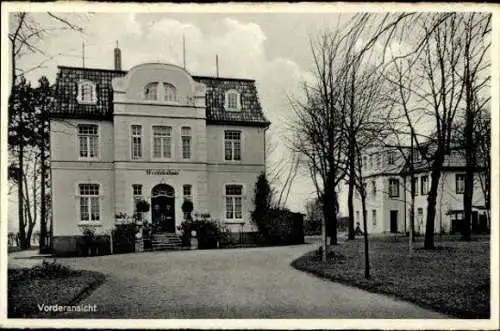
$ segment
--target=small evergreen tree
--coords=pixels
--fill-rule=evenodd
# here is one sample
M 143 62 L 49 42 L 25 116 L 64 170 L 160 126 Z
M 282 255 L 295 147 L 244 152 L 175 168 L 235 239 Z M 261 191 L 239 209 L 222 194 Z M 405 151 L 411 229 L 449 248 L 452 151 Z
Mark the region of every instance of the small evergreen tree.
M 268 181 L 264 172 L 263 172 L 258 176 L 254 192 L 254 206 L 255 208 L 251 215 L 252 216 L 252 220 L 262 234 L 266 237 L 265 225 L 268 214 L 271 208 L 272 197 L 272 193 L 270 185 Z

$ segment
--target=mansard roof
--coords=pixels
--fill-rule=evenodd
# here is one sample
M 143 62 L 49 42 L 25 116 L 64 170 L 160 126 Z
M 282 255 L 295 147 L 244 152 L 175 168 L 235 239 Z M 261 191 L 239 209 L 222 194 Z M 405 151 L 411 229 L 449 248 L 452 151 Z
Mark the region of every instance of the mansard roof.
M 57 99 L 55 108 L 51 113 L 51 117 L 66 118 L 112 119 L 113 111 L 113 92 L 111 82 L 113 78 L 126 76 L 126 71 L 59 66 L 56 81 L 56 91 Z M 254 80 L 250 79 L 228 78 L 201 76 L 192 76 L 195 81 L 206 85 L 206 113 L 207 123 L 258 126 L 267 127 L 270 123 L 263 114 Z M 97 103 L 91 105 L 78 103 L 76 98 L 78 82 L 82 80 L 92 81 L 96 85 Z M 225 111 L 224 106 L 225 91 L 234 90 L 239 91 L 241 98 L 241 111 Z

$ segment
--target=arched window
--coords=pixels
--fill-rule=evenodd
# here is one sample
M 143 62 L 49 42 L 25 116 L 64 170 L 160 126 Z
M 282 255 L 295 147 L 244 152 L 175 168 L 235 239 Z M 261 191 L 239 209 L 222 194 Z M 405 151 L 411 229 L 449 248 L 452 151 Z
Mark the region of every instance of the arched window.
M 231 111 L 240 111 L 241 109 L 240 94 L 237 90 L 230 90 L 225 93 L 225 109 Z
M 174 86 L 171 84 L 167 83 L 163 83 L 164 91 L 164 101 L 170 102 L 174 102 L 177 101 L 176 90 L 175 86 Z
M 144 99 L 147 100 L 158 100 L 158 82 L 151 82 L 146 85 L 144 89 Z
M 97 100 L 96 93 L 96 87 L 94 83 L 88 80 L 81 80 L 78 84 L 78 88 L 77 99 L 78 103 L 83 104 L 95 104 Z

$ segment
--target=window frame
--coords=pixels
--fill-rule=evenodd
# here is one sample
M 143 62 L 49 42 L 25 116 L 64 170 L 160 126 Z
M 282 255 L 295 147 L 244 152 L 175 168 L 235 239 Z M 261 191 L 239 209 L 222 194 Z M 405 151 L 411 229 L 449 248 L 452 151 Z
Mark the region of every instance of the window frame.
M 425 196 L 423 195 L 428 195 L 429 190 L 428 185 L 429 183 L 428 179 L 428 175 L 425 175 L 420 177 L 420 195 Z M 424 184 L 425 182 L 425 186 Z M 425 191 L 424 189 L 425 187 Z
M 395 165 L 396 161 L 396 154 L 394 150 L 391 150 L 387 152 L 387 164 L 390 165 Z
M 376 226 L 377 224 L 377 211 L 376 209 L 372 209 L 372 226 Z
M 142 184 L 132 184 L 132 199 L 133 207 L 132 205 L 133 215 L 134 215 L 137 213 L 137 215 L 139 215 L 139 221 L 142 221 L 143 219 L 143 212 L 139 213 L 138 214 L 136 210 L 138 200 L 143 200 L 144 198 L 144 189 L 143 191 L 144 185 Z M 136 194 L 136 188 L 140 188 L 140 193 L 142 194 Z
M 377 194 L 377 191 L 376 180 L 372 180 L 372 194 L 373 198 L 376 198 Z
M 78 202 L 76 207 L 77 211 L 77 215 L 78 225 L 102 225 L 102 205 L 101 200 L 103 196 L 101 189 L 102 185 L 100 183 L 93 181 L 89 182 L 76 182 L 76 197 Z M 97 194 L 95 195 L 85 194 L 81 194 L 81 185 L 97 185 Z M 99 220 L 92 220 L 92 198 L 97 199 L 98 206 L 98 214 Z M 87 198 L 88 203 L 87 208 L 88 216 L 89 216 L 87 220 L 82 220 L 82 198 Z
M 143 88 L 143 100 L 146 101 L 159 101 L 160 94 L 159 91 L 160 82 L 156 81 L 152 81 L 154 82 L 148 82 Z M 147 90 L 148 86 L 154 86 L 152 85 L 156 85 L 156 96 L 154 99 L 148 98 Z
M 177 89 L 176 86 L 171 83 L 167 82 L 161 82 L 163 94 L 162 99 L 163 102 L 170 103 L 178 103 Z M 175 99 L 171 100 L 167 99 L 167 95 L 169 95 L 169 93 L 167 93 L 167 89 L 174 92 L 173 94 L 174 98 Z
M 243 158 L 243 130 L 226 129 L 228 130 L 223 130 L 223 142 L 222 147 L 223 153 L 222 157 L 224 162 L 242 162 Z M 239 159 L 235 159 L 234 157 L 235 153 L 234 154 L 235 148 L 234 141 L 237 141 L 234 139 L 228 140 L 232 142 L 231 147 L 231 157 L 230 159 L 226 159 L 226 133 L 230 132 L 233 132 L 231 133 L 238 132 L 239 134 Z
M 97 97 L 96 84 L 92 81 L 85 79 L 83 79 L 78 81 L 77 86 L 77 95 L 76 99 L 79 104 L 90 105 L 95 105 L 97 102 Z M 83 91 L 84 86 L 89 86 L 90 88 L 90 96 L 89 100 L 86 100 L 85 95 Z
M 389 178 L 389 197 L 392 198 L 399 198 L 400 194 L 399 189 L 399 179 L 397 178 Z M 393 191 L 393 183 L 396 183 L 395 188 L 396 188 L 396 192 Z
M 77 148 L 76 148 L 78 155 L 78 160 L 83 161 L 95 161 L 100 159 L 101 152 L 100 143 L 100 125 L 95 123 L 81 123 L 77 125 L 76 135 L 77 137 L 76 142 Z M 87 155 L 91 154 L 90 153 L 90 146 L 91 146 L 89 137 L 93 136 L 89 134 L 80 134 L 80 128 L 84 126 L 92 126 L 96 127 L 96 135 L 95 133 L 96 141 L 96 150 L 95 148 L 96 156 L 81 156 L 81 145 L 80 140 L 83 135 L 87 138 Z
M 144 136 L 143 131 L 144 133 L 143 126 L 140 124 L 130 124 L 130 136 L 129 134 L 130 140 L 130 159 L 133 160 L 142 160 L 144 157 L 143 138 Z M 140 147 L 139 145 L 140 156 L 138 157 L 134 157 L 134 138 L 139 138 L 140 140 Z M 138 135 L 134 134 L 134 127 L 136 126 L 140 128 L 140 134 Z
M 246 195 L 245 185 L 242 183 L 227 183 L 223 185 L 223 206 L 224 218 L 225 222 L 230 223 L 244 223 L 244 203 Z M 233 217 L 228 219 L 227 198 L 230 197 L 235 198 L 240 196 L 241 202 L 241 208 L 240 212 L 241 214 L 241 218 L 236 218 L 236 200 L 232 200 L 232 211 Z M 227 186 L 237 186 L 241 187 L 241 195 L 227 195 Z
M 183 201 L 188 200 L 192 202 L 193 202 L 193 185 L 191 184 L 183 184 L 182 187 L 182 193 Z M 189 195 L 186 194 L 186 188 L 189 188 Z
M 192 133 L 193 129 L 189 126 L 182 126 L 181 129 L 181 155 L 183 160 L 191 160 L 192 158 L 192 142 L 193 138 Z M 186 138 L 188 139 L 189 149 L 188 148 L 189 153 L 189 157 L 185 157 L 184 150 L 185 137 Z M 187 129 L 189 130 L 189 134 L 185 134 L 183 133 L 183 129 Z
M 224 107 L 226 111 L 241 111 L 241 92 L 235 89 L 231 89 L 231 90 L 226 91 L 224 97 Z M 231 107 L 230 102 L 230 95 L 235 95 L 235 100 L 236 104 L 235 107 Z
M 465 174 L 461 173 L 459 174 L 455 174 L 455 188 L 456 194 L 464 194 L 465 192 Z M 462 187 L 459 186 L 459 182 L 461 182 L 462 186 Z M 459 178 L 463 178 L 460 181 L 459 180 Z M 461 188 L 461 190 L 458 189 Z
M 151 159 L 154 160 L 171 160 L 174 158 L 173 137 L 173 130 L 172 126 L 166 125 L 152 125 L 151 128 Z M 157 137 L 161 139 L 160 146 L 160 156 L 158 157 L 155 156 L 155 133 L 154 131 L 156 127 L 165 127 L 170 134 L 162 136 Z M 170 156 L 165 158 L 164 153 L 164 149 L 162 148 L 163 146 L 164 148 L 163 139 L 167 139 L 165 138 L 170 138 L 169 148 L 170 150 Z

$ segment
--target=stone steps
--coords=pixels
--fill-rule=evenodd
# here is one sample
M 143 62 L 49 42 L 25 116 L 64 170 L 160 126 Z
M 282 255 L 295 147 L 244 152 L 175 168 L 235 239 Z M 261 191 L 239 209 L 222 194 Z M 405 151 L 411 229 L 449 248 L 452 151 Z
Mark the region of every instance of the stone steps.
M 152 249 L 155 250 L 178 250 L 182 249 L 182 242 L 180 238 L 177 234 L 173 233 L 157 233 L 152 235 Z

